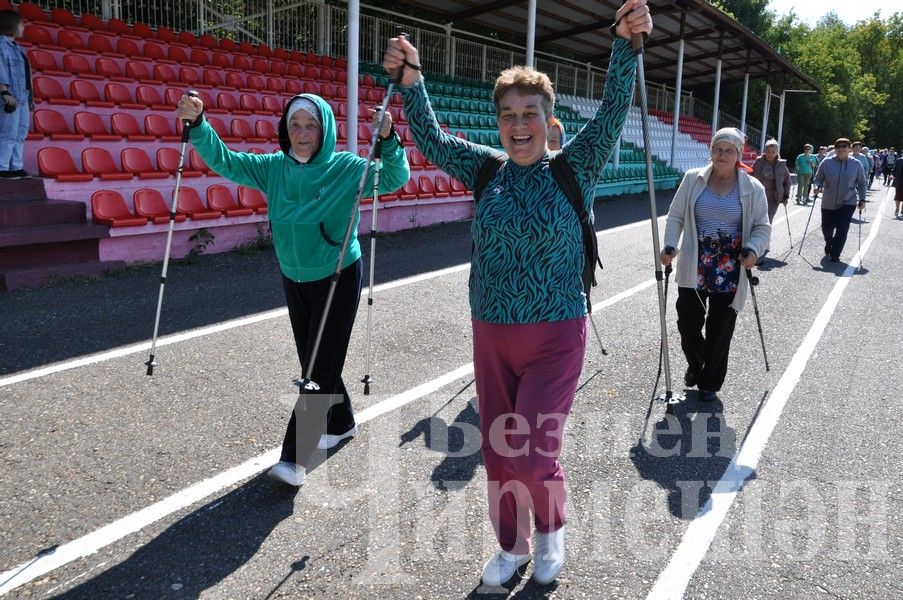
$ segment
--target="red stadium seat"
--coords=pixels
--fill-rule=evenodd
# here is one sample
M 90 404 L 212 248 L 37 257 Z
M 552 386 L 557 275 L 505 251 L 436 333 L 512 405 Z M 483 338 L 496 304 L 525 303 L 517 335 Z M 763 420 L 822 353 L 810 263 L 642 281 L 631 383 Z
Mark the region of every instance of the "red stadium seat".
M 184 44 L 180 42 L 177 34 L 171 29 L 167 27 L 158 27 L 156 35 L 157 39 L 170 45 L 179 45 L 184 46 Z
M 132 33 L 136 36 L 142 39 L 147 40 L 152 39 L 156 39 L 157 36 L 155 32 L 148 24 L 141 22 L 135 22 L 132 28 Z
M 451 194 L 453 196 L 463 196 L 467 194 L 467 190 L 465 186 L 460 182 L 457 179 L 451 178 L 450 182 L 452 191 Z
M 238 188 L 238 194 L 239 204 L 243 207 L 253 210 L 256 214 L 266 214 L 268 210 L 267 202 L 263 193 L 259 190 L 241 185 Z
M 256 57 L 251 59 L 251 70 L 260 73 L 269 73 L 270 69 L 269 62 L 265 59 L 260 57 Z
M 222 185 L 212 185 L 208 187 L 206 192 L 208 205 L 211 210 L 217 210 L 223 213 L 226 217 L 241 216 L 248 216 L 253 214 L 254 210 L 251 208 L 240 207 L 235 201 L 229 188 Z
M 234 72 L 227 72 L 225 75 L 225 81 L 228 86 L 233 89 L 245 89 L 246 85 L 246 81 L 244 73 Z
M 291 78 L 300 79 L 304 77 L 304 72 L 305 68 L 303 65 L 295 63 L 288 63 L 286 77 Z
M 122 136 L 111 134 L 103 118 L 94 112 L 83 111 L 75 114 L 73 118 L 75 131 L 85 137 L 97 142 L 106 141 L 119 141 Z
M 123 74 L 118 62 L 114 59 L 103 57 L 96 58 L 95 67 L 95 72 L 100 76 L 115 81 L 131 81 L 131 79 L 123 77 Z
M 179 68 L 178 73 L 178 78 L 180 82 L 186 85 L 190 88 L 205 88 L 209 89 L 213 86 L 202 82 L 199 72 L 196 68 L 184 66 Z
M 448 179 L 445 175 L 435 175 L 435 188 L 437 197 L 448 197 L 452 195 L 452 191 L 451 186 Z
M 241 108 L 243 114 L 249 114 L 253 113 L 260 114 L 269 114 L 269 112 L 262 109 L 260 102 L 257 96 L 245 93 L 240 95 L 239 100 Z M 264 96 L 264 98 L 275 98 L 271 96 Z M 234 114 L 242 114 L 237 112 Z
M 411 151 L 409 155 L 409 164 L 411 170 L 422 170 L 426 168 L 427 162 L 425 158 L 421 152 L 415 147 Z
M 232 56 L 227 53 L 219 51 L 213 51 L 211 57 L 211 62 L 213 66 L 223 69 L 232 69 Z
M 171 45 L 167 47 L 166 55 L 168 59 L 178 65 L 199 66 L 199 64 L 191 63 L 188 50 L 182 46 L 177 46 Z
M 153 66 L 153 79 L 167 83 L 176 83 L 180 81 L 174 69 L 170 65 L 157 63 Z
M 93 51 L 104 56 L 121 58 L 125 56 L 114 49 L 112 39 L 109 35 L 106 35 L 93 33 L 88 36 L 88 48 Z
M 257 137 L 262 138 L 267 141 L 277 141 L 278 134 L 274 126 L 270 121 L 261 119 L 257 121 L 255 126 Z
M 321 97 L 326 99 L 330 99 L 335 97 L 335 87 L 330 83 L 320 83 Z
M 294 79 L 290 79 L 285 82 L 285 94 L 293 96 L 303 93 L 303 89 L 302 82 Z
M 161 85 L 163 82 L 154 78 L 151 74 L 146 63 L 135 60 L 128 60 L 125 65 L 125 74 L 128 78 L 150 85 Z
M 89 173 L 102 180 L 131 180 L 134 174 L 121 171 L 116 166 L 111 155 L 106 149 L 100 148 L 89 148 L 82 151 L 82 163 L 84 172 Z
M 33 90 L 35 98 L 39 101 L 43 101 L 54 105 L 77 106 L 80 100 L 68 98 L 60 83 L 56 79 L 40 76 L 33 79 Z
M 133 39 L 119 37 L 116 41 L 116 48 L 118 53 L 130 58 L 138 60 L 149 60 L 144 57 L 140 48 Z
M 264 79 L 260 75 L 252 74 L 247 75 L 247 82 L 246 87 L 241 91 L 258 92 L 265 92 L 267 88 Z
M 145 40 L 142 53 L 145 58 L 154 62 L 164 64 L 175 64 L 174 61 L 167 59 L 165 51 L 163 47 L 156 43 Z
M 337 140 L 343 143 L 347 142 L 347 124 L 344 122 L 339 122 L 337 126 Z
M 80 134 L 76 134 L 71 131 L 63 115 L 52 109 L 38 109 L 33 114 L 33 119 L 34 131 L 48 137 L 52 140 L 67 141 L 76 141 L 83 140 L 84 136 Z
M 167 224 L 170 220 L 170 209 L 159 190 L 150 188 L 143 188 L 136 191 L 134 195 L 133 200 L 136 215 L 146 218 L 155 224 Z M 182 213 L 177 213 L 174 218 L 175 222 L 184 222 L 188 217 Z
M 209 167 L 204 161 L 199 154 L 195 149 L 191 149 L 189 153 L 189 157 L 191 168 L 206 174 L 212 173 L 212 171 Z
M 69 76 L 69 73 L 61 70 L 54 55 L 47 51 L 35 48 L 30 48 L 27 53 L 29 63 L 33 71 L 42 73 L 46 75 Z
M 237 118 L 231 120 L 230 129 L 233 136 L 241 139 L 241 140 L 253 143 L 259 143 L 267 141 L 265 137 L 256 137 L 249 123 L 243 119 Z
M 233 54 L 239 52 L 239 47 L 238 43 L 233 40 L 226 38 L 222 38 L 219 43 L 221 49 L 225 51 Z
M 91 200 L 93 220 L 99 223 L 107 224 L 113 227 L 141 226 L 146 225 L 148 221 L 146 217 L 136 217 L 131 213 L 122 197 L 118 192 L 107 190 L 98 190 L 92 194 Z
M 232 143 L 242 141 L 239 137 L 230 134 L 225 124 L 220 118 L 210 116 L 206 118 L 207 121 L 217 134 L 221 140 L 227 143 Z
M 126 113 L 114 113 L 111 118 L 111 124 L 112 132 L 121 136 L 130 141 L 152 141 L 155 139 L 153 135 L 148 135 L 142 131 L 138 122 L 133 115 Z
M 277 98 L 269 95 L 264 95 L 262 101 L 262 106 L 259 114 L 272 114 L 281 116 L 284 111 L 281 101 Z
M 200 44 L 199 38 L 192 33 L 188 31 L 181 31 L 178 35 L 178 40 L 179 42 L 188 46 L 199 46 Z
M 357 137 L 358 143 L 362 143 L 369 144 L 372 139 L 372 133 L 371 129 L 369 125 L 364 123 L 359 123 L 357 129 Z
M 217 210 L 212 210 L 204 206 L 198 193 L 193 187 L 181 186 L 179 190 L 178 204 L 177 209 L 179 213 L 187 214 L 193 220 L 217 219 L 221 216 L 221 212 Z
M 276 47 L 274 50 L 274 57 L 281 60 L 288 61 L 292 61 L 291 52 L 284 48 L 280 47 Z
M 45 11 L 42 7 L 34 3 L 22 2 L 19 6 L 19 13 L 23 20 L 30 22 L 37 22 L 47 24 L 52 24 Z
M 210 50 L 215 50 L 219 48 L 219 42 L 212 35 L 208 34 L 202 34 L 199 39 L 200 46 L 201 46 Z
M 201 79 L 206 86 L 217 88 L 221 90 L 229 89 L 229 87 L 225 85 L 222 75 L 218 69 L 210 68 L 203 68 Z
M 81 25 L 88 30 L 97 33 L 102 33 L 108 35 L 112 35 L 107 30 L 107 24 L 99 17 L 93 14 L 85 13 L 81 17 Z
M 321 84 L 316 81 L 305 81 L 302 85 L 303 93 L 307 93 L 311 94 L 320 95 L 321 93 Z
M 257 46 L 256 53 L 260 56 L 267 58 L 271 58 L 273 55 L 273 50 L 268 46 L 264 44 L 260 44 Z
M 86 182 L 91 180 L 92 176 L 89 174 L 82 173 L 77 169 L 69 152 L 61 148 L 53 147 L 47 147 L 38 151 L 37 159 L 39 172 L 42 177 L 46 177 L 53 178 L 61 182 Z
M 311 65 L 307 65 L 304 70 L 303 78 L 309 80 L 316 81 L 320 81 L 320 72 L 319 68 Z
M 274 59 L 270 61 L 270 73 L 278 77 L 284 78 L 287 74 L 288 70 L 288 64 L 282 60 L 276 60 Z
M 243 41 L 239 43 L 239 51 L 243 53 L 248 55 L 252 55 L 256 54 L 256 49 L 254 45 L 247 41 Z
M 63 70 L 71 74 L 83 77 L 89 79 L 103 79 L 103 76 L 95 74 L 94 69 L 84 56 L 76 54 L 65 54 L 63 58 Z
M 427 197 L 446 197 L 450 196 L 450 191 L 440 191 L 434 182 L 433 178 L 425 175 L 421 175 L 418 180 L 418 184 L 421 191 Z
M 409 179 L 404 185 L 401 190 L 398 191 L 398 196 L 400 200 L 407 200 L 416 199 L 418 195 L 419 189 L 417 183 L 413 179 Z
M 343 84 L 337 84 L 335 87 L 335 98 L 343 100 L 347 98 L 347 86 Z
M 237 55 L 233 55 L 232 60 L 232 67 L 233 69 L 243 73 L 246 73 L 251 70 L 251 62 L 250 58 L 244 55 L 239 54 Z
M 155 87 L 144 85 L 139 85 L 136 89 L 136 98 L 137 102 L 153 110 L 170 110 L 175 107 L 175 104 L 167 104 L 161 97 L 159 90 Z
M 250 111 L 245 109 L 239 105 L 239 102 L 234 95 L 221 91 L 217 97 L 216 102 L 216 106 L 219 110 L 214 112 L 234 114 L 240 114 L 247 115 L 251 114 Z
M 181 141 L 181 136 L 175 134 L 172 125 L 172 119 L 156 114 L 147 114 L 144 119 L 145 130 L 148 135 L 151 135 L 163 142 L 177 142 Z
M 159 170 L 167 172 L 174 176 L 177 174 L 181 153 L 173 147 L 165 147 L 157 150 L 156 157 Z M 196 170 L 191 170 L 188 161 L 188 157 L 186 155 L 181 177 L 185 178 L 200 177 L 203 172 Z
M 106 108 L 111 108 L 115 105 L 113 103 L 102 99 L 99 91 L 93 81 L 78 79 L 70 81 L 70 97 L 88 106 Z
M 152 164 L 148 156 L 143 149 L 137 148 L 125 148 L 121 153 L 121 163 L 124 171 L 133 173 L 141 179 L 164 179 L 168 177 L 168 173 L 160 171 Z
M 142 39 L 142 37 L 134 35 L 130 26 L 122 20 L 115 18 L 110 18 L 107 23 L 107 28 L 111 33 L 115 33 L 121 37 L 127 37 L 133 39 Z
M 104 96 L 107 102 L 109 102 L 124 109 L 143 110 L 147 108 L 145 104 L 135 101 L 132 97 L 128 87 L 120 83 L 109 83 L 104 86 Z M 146 86 L 138 86 L 141 87 L 148 87 Z
M 26 41 L 30 43 L 46 49 L 61 50 L 62 48 L 58 46 L 50 30 L 44 26 L 32 23 L 27 23 L 25 27 L 23 36 Z
M 66 29 L 61 29 L 57 36 L 57 44 L 68 51 L 80 54 L 95 55 L 95 51 L 88 48 L 79 33 Z
M 282 94 L 284 91 L 284 85 L 282 79 L 278 77 L 273 77 L 271 76 L 266 78 L 266 89 L 271 92 Z
M 209 66 L 211 63 L 211 55 L 210 51 L 202 48 L 192 48 L 190 54 L 190 62 L 203 67 Z

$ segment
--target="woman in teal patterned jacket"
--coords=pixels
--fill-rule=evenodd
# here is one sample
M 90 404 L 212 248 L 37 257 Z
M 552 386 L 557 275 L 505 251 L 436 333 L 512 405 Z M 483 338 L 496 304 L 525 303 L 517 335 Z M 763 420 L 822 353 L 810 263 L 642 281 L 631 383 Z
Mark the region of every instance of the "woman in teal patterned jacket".
M 474 246 L 469 287 L 472 318 L 475 373 L 480 413 L 483 457 L 487 473 L 489 512 L 500 548 L 486 564 L 481 575 L 485 585 L 501 585 L 531 559 L 531 511 L 536 530 L 534 579 L 543 584 L 554 580 L 563 565 L 566 498 L 564 473 L 558 460 L 565 421 L 571 407 L 585 355 L 587 306 L 582 279 L 584 256 L 581 227 L 575 211 L 551 174 L 547 127 L 553 116 L 555 95 L 549 77 L 529 67 L 514 67 L 503 72 L 496 81 L 493 95 L 500 139 L 508 158 L 484 188 L 475 208 L 472 230 Z M 594 117 L 561 148 L 576 177 L 590 216 L 597 180 L 619 136 L 631 102 L 636 63 L 629 41 L 632 34 L 649 33 L 653 26 L 645 0 L 629 0 L 616 12 L 616 35 L 602 103 Z M 390 39 L 383 65 L 391 73 L 401 68 L 401 93 L 408 122 L 417 146 L 426 158 L 473 190 L 483 163 L 498 152 L 442 132 L 431 108 L 420 71 L 418 51 L 403 37 Z

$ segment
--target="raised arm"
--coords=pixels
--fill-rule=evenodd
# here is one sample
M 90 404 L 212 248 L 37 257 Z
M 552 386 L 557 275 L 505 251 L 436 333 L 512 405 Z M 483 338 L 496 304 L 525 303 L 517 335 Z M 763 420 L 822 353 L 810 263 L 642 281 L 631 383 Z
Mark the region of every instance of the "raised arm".
M 275 155 L 263 155 L 234 152 L 225 145 L 203 116 L 203 103 L 199 98 L 186 96 L 179 100 L 178 118 L 191 121 L 190 135 L 193 145 L 204 161 L 214 172 L 234 182 L 266 191 L 267 165 Z
M 430 162 L 437 164 L 440 168 L 454 177 L 471 190 L 475 184 L 477 174 L 485 158 L 495 152 L 492 148 L 466 141 L 442 131 L 431 107 L 420 71 L 419 55 L 415 47 L 408 42 L 403 35 L 389 40 L 383 65 L 389 73 L 395 73 L 398 69 L 402 69 L 400 88 L 409 127 L 412 133 L 416 146 Z

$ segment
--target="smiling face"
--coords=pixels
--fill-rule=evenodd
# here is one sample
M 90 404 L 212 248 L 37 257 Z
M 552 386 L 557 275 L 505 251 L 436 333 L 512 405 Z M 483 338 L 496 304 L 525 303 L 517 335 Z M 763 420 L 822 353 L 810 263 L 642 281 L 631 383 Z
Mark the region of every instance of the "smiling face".
M 719 141 L 711 148 L 711 158 L 714 171 L 721 175 L 726 175 L 736 170 L 736 163 L 739 157 L 736 146 L 730 142 L 726 141 Z
M 511 88 L 499 100 L 498 126 L 501 143 L 512 160 L 518 165 L 525 166 L 535 163 L 543 157 L 548 149 L 548 118 L 543 107 L 543 97 L 539 94 L 526 94 L 515 88 Z
M 304 161 L 309 160 L 316 152 L 319 149 L 322 137 L 322 128 L 316 119 L 304 110 L 297 110 L 291 117 L 288 123 L 288 131 L 292 149 L 296 155 Z

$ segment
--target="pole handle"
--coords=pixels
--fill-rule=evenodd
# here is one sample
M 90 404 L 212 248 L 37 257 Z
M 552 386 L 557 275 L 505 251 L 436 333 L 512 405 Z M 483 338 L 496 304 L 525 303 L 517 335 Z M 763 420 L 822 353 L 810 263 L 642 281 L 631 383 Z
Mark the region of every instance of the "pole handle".
M 639 34 L 633 34 L 631 37 L 631 44 L 635 54 L 642 54 L 644 51 L 644 45 L 647 38 L 647 34 L 643 33 Z
M 183 119 L 183 126 L 181 138 L 181 143 L 187 143 L 190 138 L 190 131 L 191 121 L 187 119 Z M 186 95 L 190 97 L 198 97 L 197 91 L 190 89 L 186 91 Z

